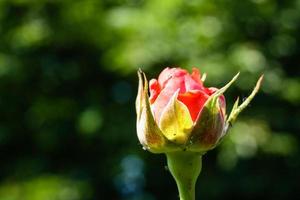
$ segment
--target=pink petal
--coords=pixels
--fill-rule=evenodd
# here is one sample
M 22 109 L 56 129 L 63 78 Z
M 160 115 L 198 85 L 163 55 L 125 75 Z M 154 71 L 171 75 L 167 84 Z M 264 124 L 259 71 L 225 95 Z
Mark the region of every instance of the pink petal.
M 189 73 L 185 70 L 178 68 L 167 68 L 169 67 L 166 68 L 161 72 L 159 76 L 158 81 L 162 89 L 163 88 L 164 88 L 166 84 L 167 84 L 169 80 L 175 77 L 181 77 Z
M 161 114 L 165 107 L 168 103 L 175 92 L 171 90 L 167 89 L 169 88 L 164 88 L 157 97 L 153 104 L 151 106 L 152 111 L 156 122 L 159 122 L 161 115 Z
M 184 78 L 185 82 L 185 85 L 186 91 L 195 90 L 202 90 L 204 89 L 202 84 L 200 84 L 196 81 L 189 75 L 186 75 L 184 76 L 185 80 Z
M 149 99 L 151 104 L 154 103 L 154 102 L 158 96 L 161 91 L 160 85 L 159 84 L 157 80 L 155 79 L 151 79 L 149 83 L 150 94 L 150 98 Z
M 179 93 L 184 93 L 186 92 L 185 87 L 184 77 L 182 76 L 176 77 L 178 76 L 175 76 L 173 77 L 167 81 L 164 88 L 162 88 L 159 94 L 153 103 L 151 107 L 154 114 L 156 120 L 159 120 L 163 109 L 168 103 L 175 92 L 179 90 Z

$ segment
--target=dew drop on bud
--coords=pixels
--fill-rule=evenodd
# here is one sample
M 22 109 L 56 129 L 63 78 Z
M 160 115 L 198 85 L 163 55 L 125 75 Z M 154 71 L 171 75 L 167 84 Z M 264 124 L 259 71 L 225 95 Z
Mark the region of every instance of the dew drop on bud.
M 141 147 L 144 149 L 142 150 L 150 150 L 150 147 L 146 146 Z

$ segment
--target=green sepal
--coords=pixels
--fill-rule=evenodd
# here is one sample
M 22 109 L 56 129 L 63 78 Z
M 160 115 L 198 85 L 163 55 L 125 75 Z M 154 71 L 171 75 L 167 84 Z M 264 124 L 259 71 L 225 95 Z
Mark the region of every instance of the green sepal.
M 204 83 L 206 79 L 207 75 L 205 72 L 201 77 L 201 81 Z
M 200 112 L 197 120 L 192 131 L 191 136 L 187 145 L 187 149 L 190 151 L 199 152 L 205 152 L 215 147 L 222 135 L 223 135 L 225 118 L 220 110 L 219 98 L 234 82 L 238 77 L 239 73 L 234 76 L 232 80 L 223 87 L 217 91 L 209 98 Z
M 179 89 L 171 98 L 161 115 L 159 126 L 162 132 L 167 139 L 172 142 L 177 144 L 182 145 L 186 144 L 187 140 L 188 140 L 193 127 L 193 121 L 189 112 L 188 108 L 181 102 L 177 100 L 177 95 L 178 97 Z
M 239 97 L 238 96 L 233 106 L 230 114 L 228 118 L 229 119 L 231 119 L 234 112 L 232 112 L 238 108 L 239 101 Z M 228 119 L 226 122 L 228 123 Z
M 143 147 L 145 149 L 153 153 L 162 153 L 176 151 L 180 150 L 179 146 L 167 140 L 167 138 L 165 137 L 155 121 L 152 113 L 149 100 L 148 89 L 148 82 L 145 74 L 140 69 L 138 72 L 139 82 L 138 95 L 136 100 L 137 122 L 137 133 L 139 140 Z
M 161 132 L 153 118 L 149 102 L 148 89 L 148 82 L 144 73 L 140 70 L 139 69 L 138 74 L 139 82 L 138 93 L 136 101 L 137 121 L 137 132 L 140 143 L 143 145 L 144 149 L 146 149 L 154 153 L 161 153 L 166 142 Z
M 228 118 L 227 122 L 229 125 L 234 123 L 237 117 L 249 104 L 255 96 L 259 90 L 261 86 L 262 82 L 264 76 L 262 74 L 258 80 L 255 87 L 254 88 L 250 95 L 244 100 L 242 104 L 238 106 L 238 100 L 236 101 Z
M 143 85 L 144 83 L 141 70 L 139 69 L 138 73 L 137 71 L 139 81 L 138 88 L 138 92 L 135 103 L 136 108 L 137 120 L 141 119 L 140 118 L 140 117 L 142 110 L 142 104 L 144 97 L 145 99 L 143 90 L 144 86 Z
M 240 73 L 237 73 L 231 80 L 230 82 L 229 82 L 224 86 L 215 92 L 210 98 L 211 99 L 214 101 L 217 101 L 218 100 L 218 96 L 219 97 L 232 85 L 237 79 Z

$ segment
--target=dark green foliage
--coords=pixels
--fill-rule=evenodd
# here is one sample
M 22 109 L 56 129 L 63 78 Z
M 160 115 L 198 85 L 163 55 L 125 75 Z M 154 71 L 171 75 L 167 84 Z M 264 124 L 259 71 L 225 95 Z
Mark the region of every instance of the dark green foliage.
M 177 199 L 176 186 L 168 172 L 164 168 L 166 157 L 143 151 L 136 138 L 134 102 L 138 83 L 136 72 L 139 67 L 148 73 L 149 78 L 154 77 L 166 66 L 179 66 L 190 69 L 195 65 L 208 74 L 206 85 L 220 87 L 240 70 L 240 77 L 231 89 L 225 93 L 229 111 L 238 94 L 242 99 L 248 95 L 260 75 L 264 72 L 265 78 L 262 89 L 247 109 L 243 112 L 222 144 L 203 158 L 203 169 L 197 185 L 197 198 L 202 199 L 289 199 L 298 194 L 300 161 L 299 155 L 300 93 L 299 67 L 300 59 L 300 0 L 283 1 L 277 0 L 162 0 L 118 0 L 114 1 L 104 0 L 39 0 L 1 0 L 0 5 L 0 199 L 25 200 L 130 199 Z

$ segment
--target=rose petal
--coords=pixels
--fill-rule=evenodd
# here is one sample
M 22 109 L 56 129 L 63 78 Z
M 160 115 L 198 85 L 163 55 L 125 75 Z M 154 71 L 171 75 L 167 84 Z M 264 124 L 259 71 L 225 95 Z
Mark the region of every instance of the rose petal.
M 198 83 L 198 82 L 193 79 L 190 75 L 185 75 L 184 77 L 185 87 L 186 91 L 195 90 L 204 90 L 203 85 Z
M 151 79 L 149 83 L 150 93 L 150 99 L 149 99 L 151 104 L 154 103 L 154 102 L 161 91 L 160 85 L 159 84 L 157 80 L 155 79 Z
M 178 68 L 165 68 L 160 74 L 158 79 L 159 85 L 160 83 L 161 88 L 164 88 L 166 84 L 167 84 L 169 80 L 175 77 L 182 77 L 187 74 L 189 73 L 185 70 Z
M 196 81 L 198 84 L 203 85 L 203 83 L 201 79 L 201 75 L 199 69 L 194 67 L 193 66 L 192 71 L 191 78 L 195 80 L 193 81 Z
M 170 79 L 169 79 L 166 84 L 164 88 L 163 87 L 160 93 L 157 97 L 155 101 L 152 103 L 151 107 L 155 117 L 156 121 L 158 122 L 160 118 L 162 110 L 163 110 L 166 105 L 167 105 L 171 98 L 178 89 L 180 94 L 185 92 L 185 88 L 184 77 L 174 77 Z
M 192 119 L 195 122 L 197 118 L 200 111 L 209 97 L 209 96 L 202 91 L 198 90 L 200 91 L 192 91 L 184 93 L 178 95 L 178 100 L 180 101 L 187 106 L 188 109 Z

